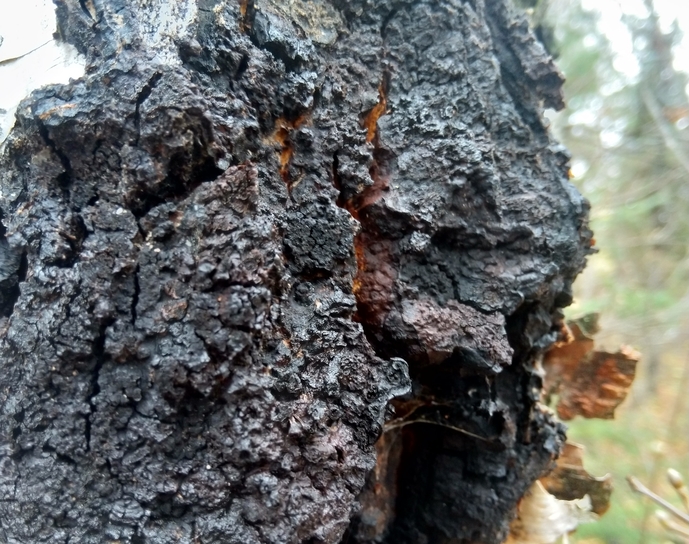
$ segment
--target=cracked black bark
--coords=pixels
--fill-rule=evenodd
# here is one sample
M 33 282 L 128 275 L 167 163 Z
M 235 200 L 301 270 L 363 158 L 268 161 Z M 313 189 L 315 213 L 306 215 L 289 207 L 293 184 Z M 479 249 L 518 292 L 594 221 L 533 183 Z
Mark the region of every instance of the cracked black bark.
M 561 78 L 520 17 L 507 4 L 440 0 L 317 0 L 305 6 L 292 0 L 203 1 L 194 16 L 186 2 L 164 3 L 174 14 L 159 33 L 162 3 L 123 2 L 98 5 L 97 24 L 91 2 L 58 1 L 60 33 L 88 57 L 86 76 L 69 84 L 36 91 L 28 100 L 0 158 L 0 205 L 6 230 L 0 244 L 0 290 L 5 318 L 0 323 L 0 463 L 0 516 L 7 539 L 165 544 L 174 540 L 213 543 L 386 542 L 499 543 L 521 492 L 550 465 L 562 439 L 561 429 L 535 408 L 533 361 L 548 344 L 590 245 L 586 204 L 567 183 L 567 156 L 550 138 L 540 120 L 540 101 L 557 105 Z

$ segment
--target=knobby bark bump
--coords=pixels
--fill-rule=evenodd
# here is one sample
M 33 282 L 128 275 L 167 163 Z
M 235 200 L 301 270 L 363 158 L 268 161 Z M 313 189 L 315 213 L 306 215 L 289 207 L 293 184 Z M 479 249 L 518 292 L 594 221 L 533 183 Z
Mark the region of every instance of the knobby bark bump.
M 541 109 L 561 106 L 561 76 L 523 18 L 504 0 L 79 0 L 56 0 L 60 36 L 86 56 L 86 74 L 74 82 L 42 88 L 23 101 L 0 160 L 2 222 L 0 376 L 0 540 L 8 542 L 235 543 L 364 542 L 495 543 L 504 540 L 519 497 L 551 466 L 564 441 L 563 427 L 537 405 L 542 384 L 533 364 L 559 333 L 562 307 L 571 302 L 571 285 L 591 248 L 586 202 L 568 182 L 568 153 L 549 136 Z

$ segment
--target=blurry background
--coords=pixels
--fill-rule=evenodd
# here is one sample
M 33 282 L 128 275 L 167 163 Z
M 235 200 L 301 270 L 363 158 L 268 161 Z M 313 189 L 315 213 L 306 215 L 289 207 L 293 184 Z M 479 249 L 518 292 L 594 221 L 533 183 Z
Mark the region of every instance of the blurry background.
M 685 0 L 521 0 L 538 34 L 554 55 L 567 80 L 565 87 L 567 110 L 547 113 L 557 138 L 571 150 L 573 181 L 592 204 L 591 221 L 599 253 L 590 259 L 587 269 L 575 284 L 575 304 L 568 311 L 569 318 L 600 311 L 602 331 L 595 337 L 600 347 L 613 350 L 626 343 L 644 354 L 633 390 L 612 421 L 577 419 L 569 423 L 569 439 L 587 446 L 586 468 L 594 475 L 613 474 L 616 489 L 610 511 L 597 523 L 581 526 L 572 541 L 591 543 L 675 543 L 653 518 L 654 505 L 630 491 L 624 477 L 633 473 L 656 492 L 678 503 L 664 475 L 670 465 L 689 478 L 689 99 L 689 3 Z

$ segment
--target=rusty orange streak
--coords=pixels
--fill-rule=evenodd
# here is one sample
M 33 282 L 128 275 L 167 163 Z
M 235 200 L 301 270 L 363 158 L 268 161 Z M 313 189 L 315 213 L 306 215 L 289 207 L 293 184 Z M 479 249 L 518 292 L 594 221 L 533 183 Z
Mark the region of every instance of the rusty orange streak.
M 289 165 L 293 152 L 293 147 L 290 141 L 289 136 L 290 129 L 287 123 L 284 119 L 278 120 L 278 127 L 273 138 L 281 145 L 280 159 L 279 160 L 280 164 L 279 171 L 284 183 L 289 184 Z
M 289 188 L 291 184 L 289 169 L 290 164 L 294 151 L 294 147 L 290 138 L 292 130 L 297 129 L 308 121 L 308 114 L 303 114 L 293 121 L 281 117 L 276 120 L 276 129 L 273 135 L 273 139 L 281 146 L 279 161 L 280 165 L 279 170 L 282 179 Z
M 362 287 L 362 275 L 366 270 L 367 266 L 366 263 L 366 253 L 362 236 L 358 235 L 354 239 L 354 245 L 355 257 L 357 265 L 357 273 L 353 280 L 353 292 L 357 299 Z
M 379 94 L 379 100 L 378 102 L 365 117 L 363 124 L 367 131 L 366 142 L 373 142 L 377 132 L 377 123 L 380 117 L 386 113 L 387 105 L 387 99 L 385 89 L 383 83 L 381 83 L 378 88 Z

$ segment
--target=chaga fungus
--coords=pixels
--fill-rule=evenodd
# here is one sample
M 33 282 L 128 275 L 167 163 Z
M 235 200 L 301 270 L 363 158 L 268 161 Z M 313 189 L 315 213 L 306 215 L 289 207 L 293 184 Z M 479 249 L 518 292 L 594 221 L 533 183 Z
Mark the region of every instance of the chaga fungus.
M 560 106 L 562 77 L 525 22 L 508 1 L 390 0 L 154 0 L 142 1 L 98 2 L 98 33 L 78 2 L 57 2 L 61 35 L 86 56 L 84 77 L 33 92 L 17 112 L 18 121 L 0 153 L 0 200 L 7 244 L 8 271 L 1 287 L 4 326 L 0 326 L 0 490 L 3 539 L 26 542 L 51 541 L 165 544 L 173 541 L 277 543 L 498 543 L 504 540 L 521 496 L 549 469 L 564 443 L 564 427 L 538 407 L 541 378 L 536 363 L 555 338 L 562 305 L 571 301 L 571 286 L 591 250 L 587 202 L 568 184 L 568 154 L 552 139 L 542 121 L 542 104 Z

